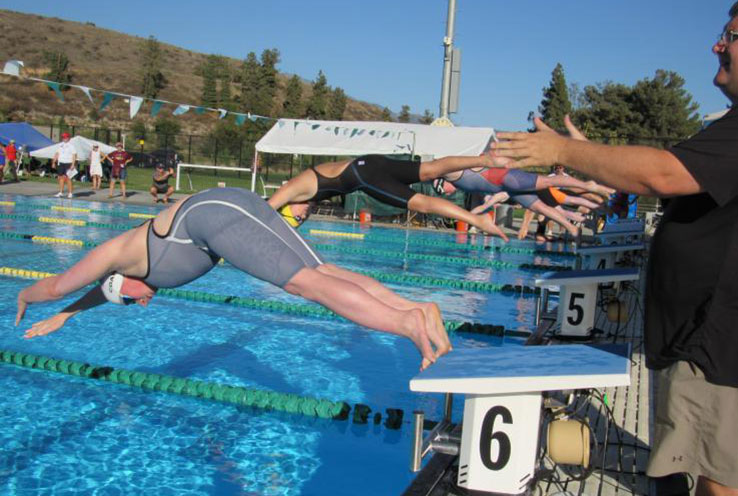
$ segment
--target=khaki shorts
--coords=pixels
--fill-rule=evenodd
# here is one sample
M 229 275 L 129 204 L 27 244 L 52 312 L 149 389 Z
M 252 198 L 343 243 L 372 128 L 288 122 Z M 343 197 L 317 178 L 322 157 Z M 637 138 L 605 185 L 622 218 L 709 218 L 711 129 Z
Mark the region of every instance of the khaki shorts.
M 705 381 L 704 375 L 698 367 L 683 361 L 654 373 L 656 389 L 655 427 L 647 473 L 650 477 L 660 477 L 679 472 L 686 472 L 696 477 L 701 475 L 728 487 L 738 488 L 738 422 L 736 418 L 738 411 L 738 388 L 714 385 Z

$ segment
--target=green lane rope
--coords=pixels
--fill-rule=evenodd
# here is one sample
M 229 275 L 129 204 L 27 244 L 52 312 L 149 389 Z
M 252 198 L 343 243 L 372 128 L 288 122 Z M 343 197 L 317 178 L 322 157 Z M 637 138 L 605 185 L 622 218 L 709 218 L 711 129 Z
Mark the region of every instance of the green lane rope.
M 318 417 L 322 418 L 343 420 L 347 419 L 351 408 L 347 402 L 339 402 L 265 390 L 259 390 L 202 381 L 128 370 L 106 366 L 97 366 L 75 361 L 58 359 L 17 352 L 2 350 L 0 356 L 2 362 L 23 367 L 55 372 L 79 377 L 95 379 L 154 391 L 158 391 L 212 400 L 239 405 Z
M 342 253 L 368 255 L 392 258 L 397 258 L 452 263 L 475 267 L 488 267 L 504 269 L 523 269 L 532 270 L 555 271 L 571 270 L 571 268 L 566 266 L 557 266 L 525 263 L 521 264 L 485 259 L 456 257 L 437 255 L 410 253 L 373 249 L 348 247 L 342 246 L 315 243 L 314 247 L 321 251 L 329 251 Z
M 406 274 L 398 274 L 373 271 L 356 271 L 381 281 L 405 285 L 425 287 L 429 286 L 436 287 L 443 287 L 483 293 L 493 293 L 498 292 L 517 293 L 523 296 L 537 294 L 541 291 L 538 288 L 497 284 L 485 282 L 438 278 L 427 276 L 418 276 Z M 55 238 L 30 234 L 23 234 L 1 231 L 0 238 L 4 238 L 20 240 L 29 240 L 33 242 L 50 244 L 54 243 L 70 245 L 81 247 L 94 247 L 100 244 L 95 242 L 64 238 Z M 538 270 L 537 266 L 534 270 Z
M 14 202 L 0 202 L 0 206 L 9 206 L 16 210 L 47 210 L 80 213 L 93 213 L 117 217 L 137 219 L 141 218 L 146 219 L 155 217 L 155 214 L 136 212 L 128 212 L 116 210 L 99 209 L 78 207 L 70 207 L 54 205 L 49 205 L 34 203 L 27 205 L 18 205 Z
M 332 311 L 320 306 L 309 304 L 299 304 L 240 297 L 196 291 L 163 288 L 158 290 L 157 294 L 173 298 L 197 302 L 222 304 L 283 314 L 317 318 L 345 320 Z M 523 337 L 528 336 L 529 332 L 506 329 L 502 326 L 445 320 L 444 325 L 448 333 L 461 332 L 498 336 Z M 52 273 L 6 267 L 0 267 L 0 275 L 18 278 L 31 279 L 39 279 L 56 275 Z M 520 286 L 508 285 L 502 290 L 522 294 L 531 289 Z

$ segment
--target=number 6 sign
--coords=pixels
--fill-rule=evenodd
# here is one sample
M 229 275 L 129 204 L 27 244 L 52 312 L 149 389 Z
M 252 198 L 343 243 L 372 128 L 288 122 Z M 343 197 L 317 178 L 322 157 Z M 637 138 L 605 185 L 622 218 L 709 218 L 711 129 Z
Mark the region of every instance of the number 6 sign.
M 477 489 L 488 488 L 493 479 L 495 491 L 510 494 L 518 494 L 524 491 L 527 484 L 534 474 L 541 406 L 541 394 L 537 392 L 506 395 L 468 395 L 465 400 L 464 417 L 457 484 L 468 489 Z

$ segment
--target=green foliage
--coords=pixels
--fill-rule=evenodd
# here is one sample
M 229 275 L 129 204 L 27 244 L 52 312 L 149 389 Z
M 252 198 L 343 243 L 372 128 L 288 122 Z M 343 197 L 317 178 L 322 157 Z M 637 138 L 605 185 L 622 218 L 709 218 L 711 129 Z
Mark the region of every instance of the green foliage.
M 328 103 L 331 90 L 327 83 L 327 79 L 321 69 L 312 86 L 312 94 L 307 104 L 306 113 L 306 117 L 316 120 L 324 120 L 328 118 Z
M 156 98 L 160 91 L 166 87 L 167 82 L 165 77 L 162 72 L 163 60 L 163 56 L 161 46 L 154 36 L 150 36 L 148 39 L 142 42 L 139 52 L 141 64 L 142 85 L 141 90 L 142 96 L 153 99 Z
M 259 106 L 258 97 L 259 99 L 259 88 L 260 66 L 258 61 L 254 52 L 249 52 L 241 67 L 239 76 L 241 90 L 240 93 L 240 107 L 243 112 L 250 112 L 257 113 L 256 110 Z
M 203 81 L 201 96 L 201 105 L 207 107 L 214 108 L 218 107 L 217 76 L 218 69 L 217 64 L 217 57 L 213 55 L 209 55 L 205 64 L 199 68 L 200 70 Z
M 66 54 L 62 51 L 54 51 L 44 50 L 43 55 L 44 64 L 49 67 L 49 71 L 44 75 L 44 79 L 55 81 L 61 83 L 71 83 L 72 77 L 69 66 L 69 60 Z M 69 89 L 69 87 L 62 86 L 60 89 L 64 91 Z
M 701 125 L 700 119 L 697 113 L 698 106 L 684 87 L 684 79 L 673 71 L 657 70 L 653 79 L 646 78 L 639 81 L 632 87 L 619 83 L 607 82 L 585 87 L 582 96 L 582 105 L 573 114 L 574 122 L 591 138 L 612 140 L 617 137 L 627 137 L 629 141 L 639 141 L 656 146 L 664 145 L 663 140 L 653 139 L 661 137 L 685 138 L 698 131 Z
M 261 106 L 257 114 L 267 116 L 274 116 L 275 99 L 277 91 L 277 76 L 278 72 L 276 66 L 280 60 L 280 52 L 276 49 L 265 49 L 261 55 L 261 61 L 259 83 L 259 99 Z
M 157 147 L 162 148 L 167 147 L 172 149 L 175 142 L 175 138 L 181 131 L 181 124 L 176 120 L 163 117 L 159 117 L 154 124 L 154 130 L 157 136 Z
M 432 112 L 428 109 L 426 109 L 423 115 L 419 120 L 420 123 L 429 125 L 430 124 L 434 121 L 434 116 Z
M 564 116 L 572 112 L 572 106 L 569 97 L 563 67 L 559 62 L 552 72 L 551 80 L 548 87 L 543 88 L 543 99 L 538 109 L 544 121 L 555 129 L 564 129 Z
M 329 111 L 328 116 L 330 120 L 342 120 L 347 104 L 347 98 L 345 92 L 340 88 L 336 88 L 331 92 L 329 106 Z
M 146 139 L 147 129 L 145 124 L 142 120 L 134 121 L 130 129 L 131 133 L 136 140 Z
M 391 122 L 393 121 L 389 108 L 385 107 L 384 107 L 380 116 L 380 121 Z
M 302 89 L 302 84 L 299 77 L 297 75 L 293 75 L 289 80 L 285 92 L 285 97 L 282 110 L 282 116 L 292 118 L 299 118 L 303 116 Z
M 230 79 L 222 79 L 220 83 L 219 108 L 222 108 L 226 110 L 234 110 L 234 104 L 231 92 L 231 83 Z
M 399 114 L 398 118 L 398 122 L 403 123 L 408 123 L 410 120 L 410 107 L 407 105 L 402 105 L 400 114 Z

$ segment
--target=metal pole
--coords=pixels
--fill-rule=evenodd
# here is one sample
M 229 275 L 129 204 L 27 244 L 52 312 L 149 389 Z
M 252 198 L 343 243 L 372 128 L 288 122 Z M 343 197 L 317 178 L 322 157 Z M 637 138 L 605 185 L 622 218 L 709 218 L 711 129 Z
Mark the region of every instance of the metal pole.
M 444 118 L 448 119 L 448 112 L 450 95 L 451 77 L 451 62 L 453 47 L 453 41 L 455 20 L 456 0 L 448 0 L 448 7 L 447 22 L 446 31 L 446 35 L 443 40 L 444 50 L 443 78 L 442 83 L 442 91 L 440 105 L 439 118 Z
M 411 472 L 417 472 L 420 470 L 422 461 L 423 428 L 424 420 L 424 411 L 413 411 L 414 421 L 414 431 L 413 444 L 411 456 Z

